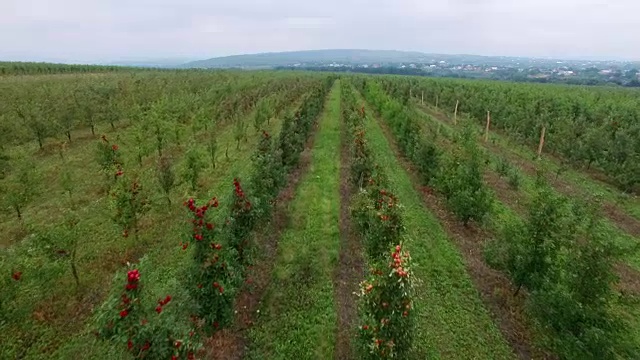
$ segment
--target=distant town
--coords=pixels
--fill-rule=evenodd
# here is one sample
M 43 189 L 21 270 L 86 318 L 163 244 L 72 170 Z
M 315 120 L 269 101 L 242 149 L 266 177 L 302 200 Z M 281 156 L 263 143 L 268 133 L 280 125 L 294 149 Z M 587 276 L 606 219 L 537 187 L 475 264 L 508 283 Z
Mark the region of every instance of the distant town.
M 384 73 L 444 77 L 483 78 L 505 80 L 539 82 L 552 82 L 589 85 L 599 85 L 607 83 L 633 87 L 640 87 L 640 67 L 638 63 L 625 62 L 587 61 L 582 62 L 539 59 L 526 59 L 521 62 L 513 58 L 486 64 L 471 62 L 456 62 L 434 59 L 423 62 L 399 63 L 362 63 L 334 62 L 320 63 L 316 62 L 306 63 L 300 62 L 279 68 L 299 69 L 343 72 Z

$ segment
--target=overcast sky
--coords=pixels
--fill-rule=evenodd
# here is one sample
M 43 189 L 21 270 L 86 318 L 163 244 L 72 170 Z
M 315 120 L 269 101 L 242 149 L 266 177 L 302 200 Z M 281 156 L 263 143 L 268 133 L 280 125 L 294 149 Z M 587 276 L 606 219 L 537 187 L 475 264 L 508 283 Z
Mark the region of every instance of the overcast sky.
M 171 58 L 200 59 L 235 54 L 274 51 L 339 48 L 412 50 L 434 53 L 454 53 L 574 58 L 630 59 L 640 60 L 640 1 L 635 0 L 391 0 L 76 0 L 0 0 L 0 59 L 93 62 L 132 59 Z

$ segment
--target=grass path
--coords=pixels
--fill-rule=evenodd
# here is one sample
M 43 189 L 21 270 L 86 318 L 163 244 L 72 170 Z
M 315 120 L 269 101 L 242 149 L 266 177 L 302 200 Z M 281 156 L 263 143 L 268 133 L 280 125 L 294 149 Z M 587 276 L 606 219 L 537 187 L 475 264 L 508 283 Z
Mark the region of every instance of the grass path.
M 297 189 L 296 197 L 291 205 L 291 223 L 279 242 L 278 253 L 271 285 L 265 297 L 261 316 L 250 333 L 251 343 L 248 357 L 254 359 L 332 359 L 336 342 L 335 334 L 337 318 L 332 279 L 340 246 L 340 234 L 338 224 L 340 213 L 339 200 L 340 148 L 340 84 L 337 80 L 329 95 L 321 118 L 309 169 Z
M 407 246 L 414 260 L 414 272 L 419 282 L 416 289 L 417 332 L 414 342 L 414 358 L 419 359 L 510 359 L 515 357 L 485 308 L 466 270 L 462 257 L 434 215 L 425 209 L 421 195 L 414 188 L 408 173 L 400 164 L 378 123 L 369 116 L 366 122 L 367 138 L 380 164 L 387 170 L 393 189 L 405 208 L 404 216 L 409 240 Z

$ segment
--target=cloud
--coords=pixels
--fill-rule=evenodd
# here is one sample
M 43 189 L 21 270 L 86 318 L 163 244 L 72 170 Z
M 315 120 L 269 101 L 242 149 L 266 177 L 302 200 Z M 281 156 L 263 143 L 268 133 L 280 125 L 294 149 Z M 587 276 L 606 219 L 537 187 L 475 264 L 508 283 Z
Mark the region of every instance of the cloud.
M 640 4 L 634 0 L 613 0 L 606 3 L 598 0 L 453 0 L 436 2 L 419 0 L 326 0 L 322 1 L 264 0 L 209 1 L 205 0 L 57 0 L 3 0 L 3 10 L 0 14 L 0 58 L 26 60 L 105 61 L 130 58 L 187 57 L 195 59 L 242 53 L 322 48 L 361 48 L 415 50 L 434 53 L 469 53 L 493 55 L 623 58 L 640 59 L 640 39 L 635 35 Z

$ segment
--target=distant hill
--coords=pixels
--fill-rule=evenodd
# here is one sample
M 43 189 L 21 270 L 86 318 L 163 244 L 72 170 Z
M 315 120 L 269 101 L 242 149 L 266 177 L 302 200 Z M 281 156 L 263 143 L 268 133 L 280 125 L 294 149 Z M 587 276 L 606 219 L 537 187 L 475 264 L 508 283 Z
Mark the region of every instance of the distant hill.
M 128 60 L 120 60 L 104 63 L 104 65 L 109 65 L 133 67 L 158 68 L 174 68 L 180 66 L 190 59 L 168 58 L 170 59 L 150 59 Z
M 227 56 L 191 62 L 182 65 L 179 67 L 188 68 L 228 68 L 232 67 L 251 68 L 268 68 L 280 66 L 292 66 L 296 64 L 312 65 L 317 64 L 325 64 L 330 62 L 355 64 L 364 63 L 372 64 L 375 63 L 382 64 L 408 62 L 417 62 L 430 60 L 433 56 L 419 52 L 386 50 L 331 49 L 333 50 L 318 50 L 264 53 Z
M 298 66 L 304 67 L 323 66 L 333 63 L 355 65 L 365 64 L 372 65 L 377 64 L 381 66 L 390 65 L 418 63 L 423 64 L 428 63 L 469 64 L 491 66 L 505 66 L 528 67 L 546 65 L 556 65 L 561 63 L 565 65 L 584 65 L 584 61 L 578 60 L 573 61 L 538 58 L 500 56 L 487 56 L 464 54 L 438 54 L 409 51 L 384 50 L 344 49 L 330 49 L 326 50 L 315 50 L 250 54 L 227 56 L 189 62 L 177 66 L 181 68 L 246 68 L 251 69 Z M 592 64 L 607 64 L 612 62 L 586 61 Z

